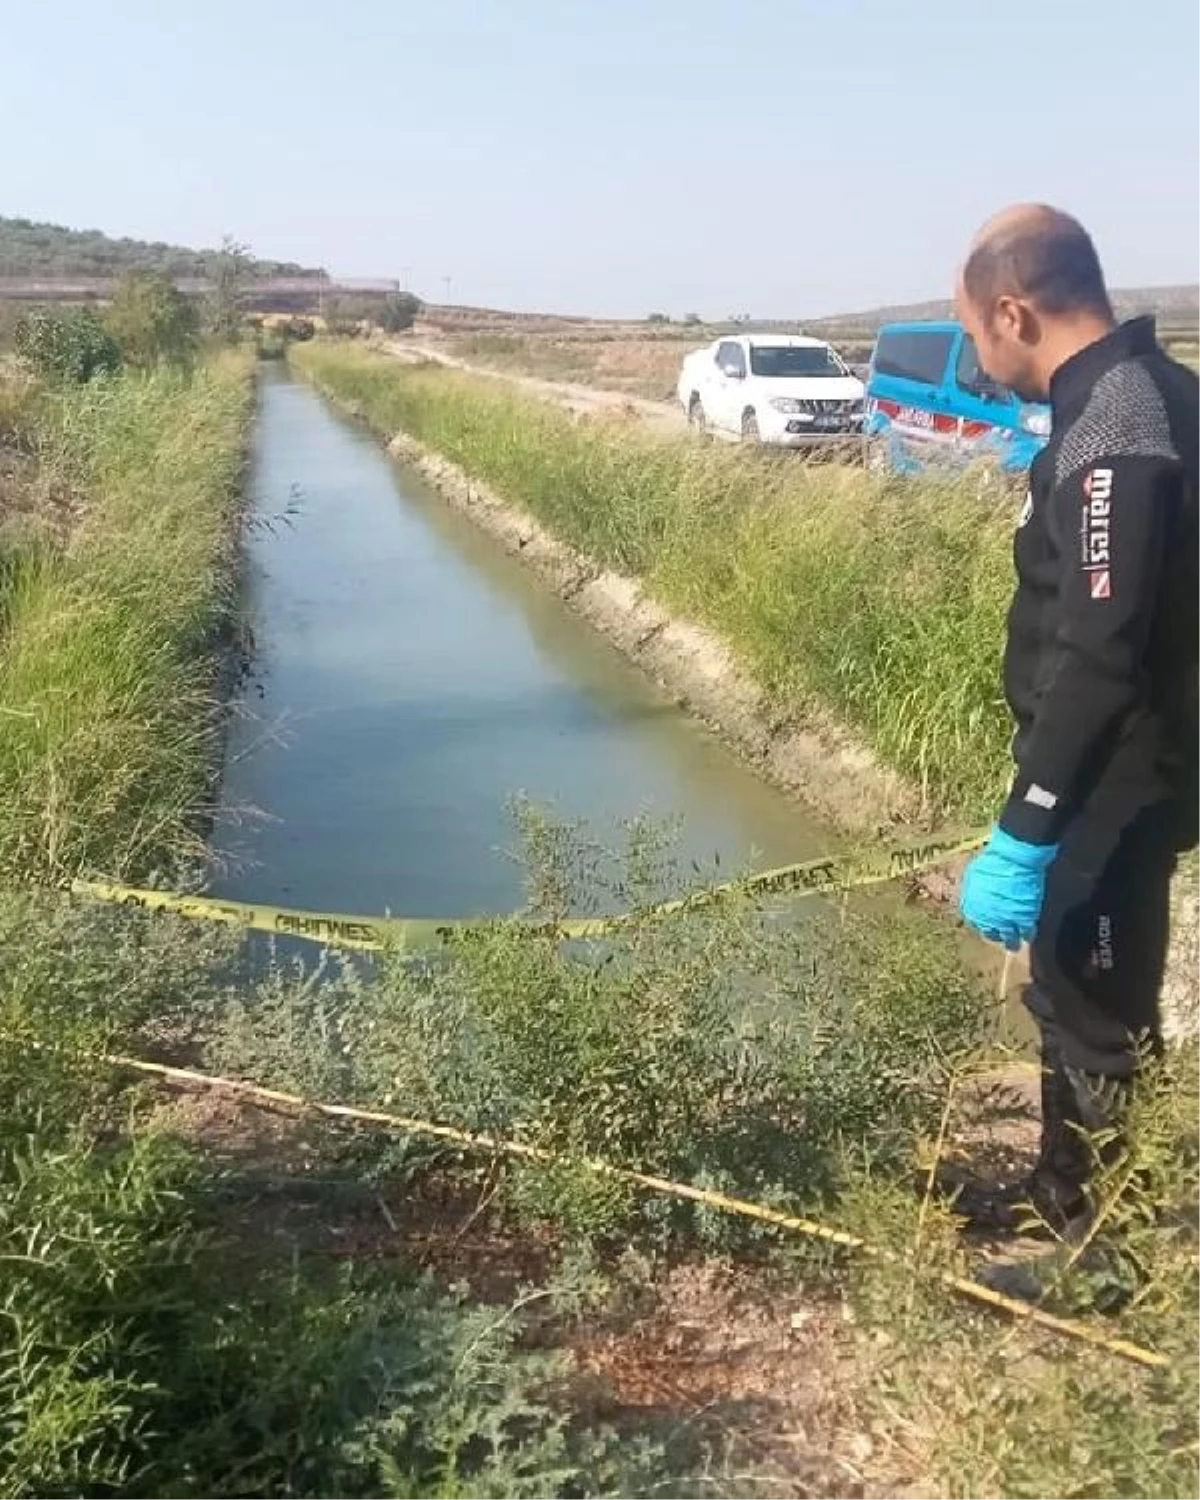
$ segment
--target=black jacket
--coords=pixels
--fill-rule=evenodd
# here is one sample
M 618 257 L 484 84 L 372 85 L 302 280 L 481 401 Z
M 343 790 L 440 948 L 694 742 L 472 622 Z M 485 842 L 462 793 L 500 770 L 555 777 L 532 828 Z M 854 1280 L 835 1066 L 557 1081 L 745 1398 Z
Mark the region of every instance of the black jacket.
M 1181 847 L 1194 841 L 1197 758 L 1198 551 L 1197 510 L 1198 388 L 1196 375 L 1168 358 L 1157 344 L 1152 318 L 1129 321 L 1064 364 L 1051 381 L 1052 437 L 1031 468 L 1029 494 L 1013 544 L 1019 584 L 1009 613 L 1005 690 L 1017 725 L 1014 747 L 1017 774 L 1000 822 L 1011 835 L 1036 843 L 1055 842 L 1076 813 L 1113 795 L 1128 807 L 1171 798 L 1179 804 Z

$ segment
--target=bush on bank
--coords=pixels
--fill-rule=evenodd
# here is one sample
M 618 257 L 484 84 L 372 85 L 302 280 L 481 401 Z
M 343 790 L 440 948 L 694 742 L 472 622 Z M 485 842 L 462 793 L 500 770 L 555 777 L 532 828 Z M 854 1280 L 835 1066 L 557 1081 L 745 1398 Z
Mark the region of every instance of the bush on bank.
M 857 1173 L 907 1171 L 915 1135 L 935 1127 L 953 1066 L 994 1034 L 994 1020 L 959 961 L 953 934 L 896 914 L 845 913 L 815 901 L 781 922 L 777 905 L 741 895 L 711 904 L 687 921 L 636 917 L 604 940 L 565 946 L 551 931 L 555 919 L 596 908 L 643 912 L 663 894 L 705 884 L 705 873 L 684 870 L 645 825 L 631 825 L 627 848 L 614 854 L 528 807 L 521 814 L 534 934 L 503 918 L 461 932 L 433 964 L 415 964 L 403 953 L 383 956 L 370 984 L 350 982 L 252 997 L 229 1008 L 211 1043 L 217 1067 L 309 1094 L 348 1098 L 532 1145 L 562 1158 L 560 1168 L 496 1169 L 503 1196 L 526 1217 L 577 1243 L 641 1234 L 663 1241 L 683 1230 L 715 1249 L 762 1239 L 760 1227 L 628 1189 L 571 1164 L 589 1158 L 798 1207 L 833 1202 Z
M 848 466 L 802 464 L 792 456 L 661 441 L 621 422 L 577 419 L 492 381 L 428 366 L 409 366 L 364 350 L 314 342 L 290 354 L 298 368 L 388 436 L 402 429 L 528 510 L 556 535 L 605 565 L 640 577 L 663 603 L 722 632 L 786 714 L 814 705 L 830 710 L 890 765 L 919 784 L 935 808 L 977 822 L 991 815 L 1007 784 L 1009 725 L 998 681 L 1004 616 L 1011 585 L 1012 500 L 1005 490 L 987 499 L 961 483 L 888 479 Z

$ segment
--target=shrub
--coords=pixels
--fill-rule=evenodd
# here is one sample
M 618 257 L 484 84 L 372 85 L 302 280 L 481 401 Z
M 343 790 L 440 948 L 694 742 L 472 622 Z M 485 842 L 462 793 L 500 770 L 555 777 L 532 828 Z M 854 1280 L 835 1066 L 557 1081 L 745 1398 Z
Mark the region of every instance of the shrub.
M 190 366 L 197 352 L 199 321 L 195 306 L 161 273 L 141 272 L 126 276 L 119 283 L 105 318 L 106 325 L 120 347 L 126 364 L 145 369 L 162 363 L 184 367 Z
M 422 305 L 418 298 L 407 291 L 388 295 L 375 315 L 375 320 L 386 333 L 395 333 L 403 331 L 412 326 L 421 310 Z
M 354 336 L 365 327 L 376 326 L 388 333 L 401 332 L 411 327 L 422 308 L 420 300 L 409 292 L 397 292 L 382 297 L 366 293 L 342 293 L 328 300 L 326 316 L 329 330 L 340 336 Z
M 77 308 L 64 312 L 37 312 L 23 317 L 17 324 L 14 341 L 15 352 L 42 377 L 54 381 L 84 383 L 99 375 L 115 373 L 121 367 L 122 355 L 118 342 L 90 308 Z
M 948 1060 L 978 1041 L 986 1024 L 977 996 L 958 968 L 950 937 L 924 931 L 906 935 L 907 923 L 842 919 L 810 902 L 788 923 L 753 901 L 735 897 L 686 920 L 634 920 L 600 942 L 567 948 L 550 932 L 531 934 L 504 920 L 462 932 L 438 963 L 419 967 L 399 956 L 386 960 L 375 984 L 345 983 L 298 997 L 290 989 L 233 1009 L 213 1053 L 216 1064 L 310 1092 L 336 1094 L 536 1145 L 564 1158 L 554 1171 L 538 1165 L 509 1173 L 509 1193 L 524 1211 L 585 1239 L 635 1225 L 694 1222 L 694 1216 L 572 1165 L 584 1157 L 794 1203 L 820 1201 L 841 1183 L 848 1148 L 879 1168 L 909 1159 L 913 1130 L 937 1116 Z M 622 862 L 593 847 L 581 834 L 524 811 L 531 918 L 544 921 L 594 907 L 640 910 L 685 883 L 652 831 L 634 827 Z M 719 1218 L 710 1228 L 724 1243 L 739 1239 L 742 1230 Z
M 345 1272 L 274 1250 L 245 1208 L 252 1195 L 228 1167 L 219 1173 L 161 1128 L 148 1128 L 140 1101 L 100 1062 L 103 1049 L 145 1047 L 147 1026 L 178 1028 L 214 1010 L 228 982 L 231 942 L 205 928 L 120 909 L 79 908 L 54 894 L 0 895 L 0 1178 L 0 1494 L 153 1496 L 498 1495 L 642 1493 L 636 1463 L 604 1432 L 557 1409 L 545 1392 L 564 1374 L 558 1357 L 528 1352 L 522 1305 L 474 1307 L 393 1263 L 385 1276 Z
M 303 342 L 313 339 L 315 333 L 315 325 L 311 319 L 303 317 L 292 317 L 277 325 L 279 331 L 288 341 Z

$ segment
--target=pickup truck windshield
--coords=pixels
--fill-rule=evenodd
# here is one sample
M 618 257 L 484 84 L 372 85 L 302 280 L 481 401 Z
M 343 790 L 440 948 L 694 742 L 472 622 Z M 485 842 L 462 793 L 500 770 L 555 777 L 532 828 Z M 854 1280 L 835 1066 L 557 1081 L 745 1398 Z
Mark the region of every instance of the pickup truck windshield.
M 771 378 L 806 377 L 840 377 L 848 373 L 838 356 L 830 349 L 818 346 L 774 346 L 750 345 L 750 364 L 752 373 L 757 376 Z

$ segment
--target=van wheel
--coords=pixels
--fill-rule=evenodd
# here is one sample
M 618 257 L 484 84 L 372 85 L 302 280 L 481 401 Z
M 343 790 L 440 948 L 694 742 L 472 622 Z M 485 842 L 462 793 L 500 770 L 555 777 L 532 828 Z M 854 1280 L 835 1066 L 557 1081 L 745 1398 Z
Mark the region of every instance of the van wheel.
M 757 444 L 761 441 L 759 425 L 754 410 L 748 410 L 742 415 L 741 432 L 742 441 L 746 443 Z
M 700 397 L 693 395 L 688 410 L 688 425 L 697 436 L 703 438 L 708 436 L 707 419 Z

